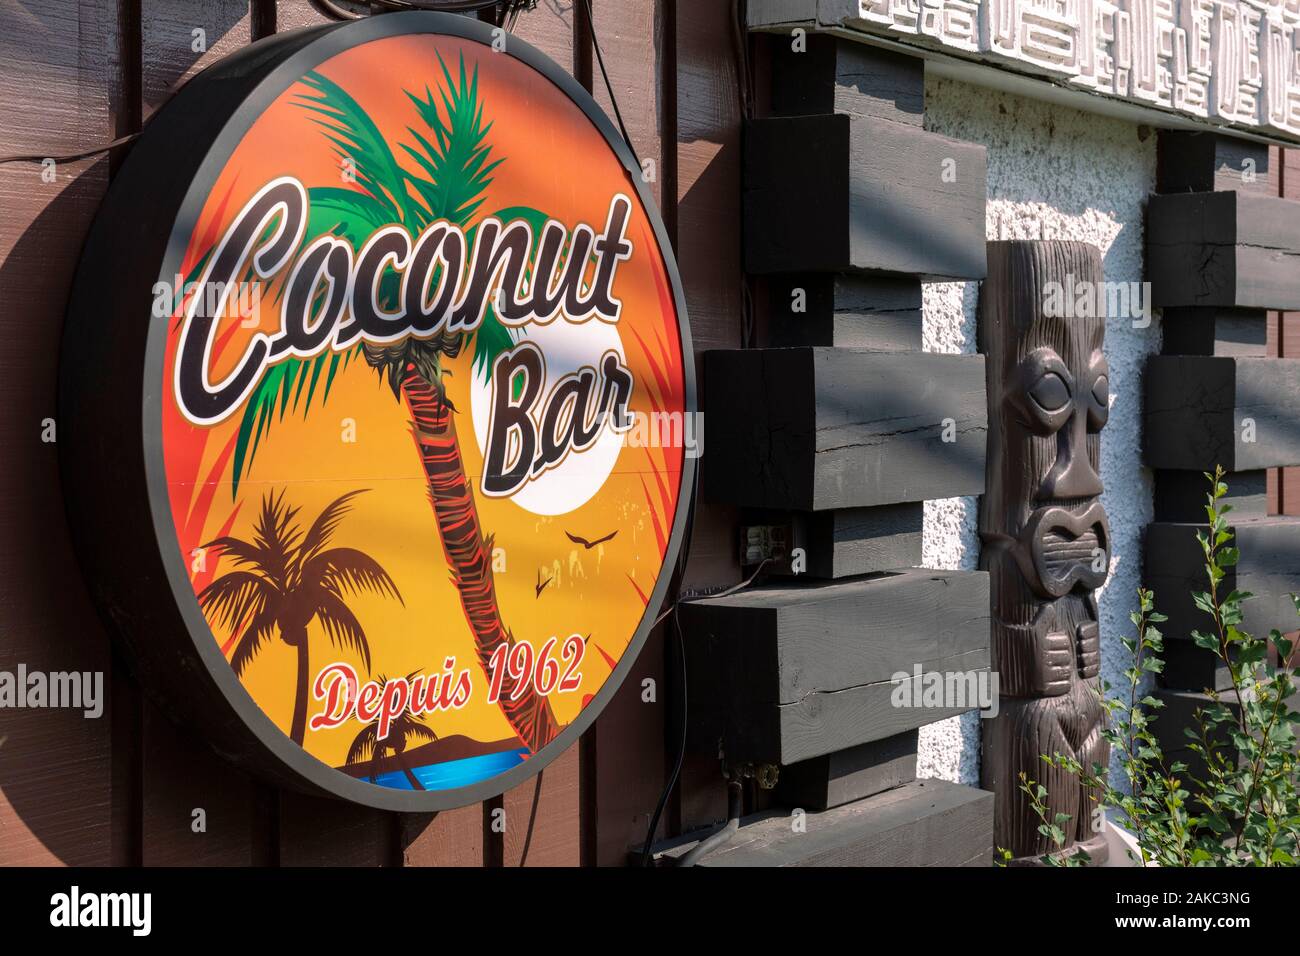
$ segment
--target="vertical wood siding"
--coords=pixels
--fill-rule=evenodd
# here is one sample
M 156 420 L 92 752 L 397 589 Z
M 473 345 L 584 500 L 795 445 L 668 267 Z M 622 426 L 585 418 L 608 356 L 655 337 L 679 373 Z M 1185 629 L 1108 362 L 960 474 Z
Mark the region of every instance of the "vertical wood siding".
M 1281 514 L 1300 515 L 1300 468 L 1290 467 L 1270 471 L 1269 479 L 1270 510 Z M 1288 358 L 1300 358 L 1300 312 L 1276 312 L 1270 324 L 1270 354 Z M 1300 149 L 1288 148 L 1271 151 L 1277 158 L 1272 166 L 1280 172 L 1275 178 L 1280 196 L 1290 199 L 1300 199 Z
M 60 334 L 66 300 L 84 236 L 120 154 L 58 164 L 55 183 L 44 183 L 37 163 L 0 164 L 0 293 L 11 327 L 0 345 L 0 434 L 6 454 L 0 487 L 0 666 L 104 671 L 109 705 L 99 721 L 66 710 L 0 710 L 0 864 L 537 866 L 623 863 L 629 847 L 642 839 L 672 761 L 668 731 L 676 660 L 662 629 L 649 640 L 625 686 L 580 743 L 534 778 L 490 802 L 437 814 L 390 814 L 272 788 L 235 770 L 184 729 L 173 727 L 140 692 L 114 653 L 75 563 L 59 487 L 56 445 L 41 441 L 43 420 L 54 417 Z M 584 0 L 543 0 L 520 16 L 514 32 L 568 70 L 614 115 L 593 51 L 596 36 L 635 151 L 653 174 L 653 192 L 680 258 L 696 351 L 740 343 L 742 319 L 739 225 L 739 109 L 730 3 L 669 0 L 593 0 L 594 23 L 588 22 Z M 6 4 L 0 17 L 0 154 L 68 155 L 136 131 L 189 78 L 215 60 L 263 36 L 324 22 L 305 0 L 51 0 L 40 4 Z M 702 505 L 683 588 L 690 593 L 739 581 L 731 513 Z M 716 761 L 690 761 L 660 834 L 708 824 L 724 815 L 724 792 Z M 657 688 L 652 703 L 641 700 L 646 679 Z M 193 830 L 196 809 L 204 811 L 206 833 Z

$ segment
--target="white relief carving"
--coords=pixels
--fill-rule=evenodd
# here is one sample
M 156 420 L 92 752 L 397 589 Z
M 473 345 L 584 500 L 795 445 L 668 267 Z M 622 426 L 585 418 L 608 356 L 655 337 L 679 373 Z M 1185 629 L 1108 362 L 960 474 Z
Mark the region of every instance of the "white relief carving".
M 859 0 L 859 12 L 849 25 L 927 46 L 945 48 L 1053 77 L 1100 94 L 1133 100 L 1195 116 L 1300 135 L 1300 0 Z

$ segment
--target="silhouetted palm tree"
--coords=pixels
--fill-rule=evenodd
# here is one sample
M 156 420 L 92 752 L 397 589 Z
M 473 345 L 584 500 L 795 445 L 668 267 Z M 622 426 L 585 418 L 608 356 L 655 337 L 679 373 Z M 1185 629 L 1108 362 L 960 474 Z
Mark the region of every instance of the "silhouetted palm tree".
M 345 762 L 349 765 L 357 765 L 369 759 L 370 769 L 369 780 L 375 784 L 378 771 L 378 764 L 386 752 L 392 752 L 396 762 L 413 788 L 417 790 L 425 789 L 406 762 L 405 752 L 410 741 L 416 739 L 432 742 L 438 739 L 436 733 L 423 722 L 423 718 L 405 710 L 391 720 L 388 734 L 383 741 L 377 740 L 378 720 L 370 722 L 357 734 L 349 749 Z M 380 686 L 385 686 L 388 680 L 382 674 L 375 679 Z M 412 680 L 418 671 L 407 676 L 408 681 Z
M 234 630 L 242 626 L 230 663 L 239 676 L 267 641 L 276 633 L 283 642 L 297 651 L 295 704 L 289 737 L 297 744 L 303 744 L 310 683 L 308 625 L 315 619 L 335 646 L 359 652 L 369 673 L 370 650 L 363 628 L 345 601 L 345 592 L 388 594 L 402 602 L 393 580 L 372 557 L 354 548 L 326 548 L 342 517 L 351 509 L 349 503 L 361 490 L 346 493 L 325 507 L 305 535 L 295 521 L 300 509 L 286 506 L 283 493 L 264 496 L 252 543 L 229 535 L 210 542 L 204 548 L 219 548 L 237 568 L 217 578 L 197 596 L 200 604 L 211 621 Z

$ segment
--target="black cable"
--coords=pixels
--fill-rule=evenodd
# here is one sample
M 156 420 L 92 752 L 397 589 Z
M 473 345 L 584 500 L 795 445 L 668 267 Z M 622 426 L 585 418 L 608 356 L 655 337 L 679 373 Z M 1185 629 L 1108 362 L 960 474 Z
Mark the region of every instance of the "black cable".
M 330 0 L 308 0 L 310 6 L 322 15 L 328 18 L 339 21 L 357 20 L 362 18 L 364 14 L 349 10 L 337 5 Z
M 346 21 L 362 19 L 370 14 L 356 11 L 350 7 L 368 7 L 373 12 L 389 12 L 419 10 L 461 13 L 479 11 L 494 7 L 503 7 L 503 13 L 497 20 L 503 23 L 507 15 L 517 15 L 519 10 L 532 4 L 536 0 L 350 0 L 347 6 L 337 0 L 309 0 L 310 5 L 323 15 L 338 21 Z
M 57 164 L 74 162 L 107 152 L 131 142 L 140 136 L 141 132 L 135 132 L 120 137 L 105 145 L 74 153 L 60 156 L 43 156 L 34 154 L 26 155 L 21 154 L 0 156 L 0 164 L 21 162 L 41 164 L 48 160 L 52 160 Z
M 678 613 L 686 562 L 690 547 L 694 517 L 700 481 L 697 473 L 693 484 L 682 547 L 679 553 L 678 567 L 674 575 L 675 582 L 674 595 L 670 609 L 656 621 L 656 625 L 671 613 L 676 634 L 681 665 L 680 693 L 681 699 L 681 730 L 674 767 L 662 791 L 654 812 L 650 820 L 640 862 L 641 867 L 649 866 L 651 850 L 660 819 L 681 772 L 687 745 L 687 730 L 689 714 L 688 679 L 684 634 L 681 628 Z
M 722 846 L 731 841 L 739 829 L 743 808 L 743 787 L 740 779 L 731 779 L 728 783 L 728 812 L 727 821 L 721 829 L 701 841 L 677 861 L 677 867 L 687 867 L 698 865 L 699 861 Z
M 603 59 L 602 52 L 594 25 L 594 17 L 591 0 L 584 0 L 592 42 L 601 74 L 609 96 L 621 134 L 633 156 L 640 172 L 641 162 L 624 123 Z

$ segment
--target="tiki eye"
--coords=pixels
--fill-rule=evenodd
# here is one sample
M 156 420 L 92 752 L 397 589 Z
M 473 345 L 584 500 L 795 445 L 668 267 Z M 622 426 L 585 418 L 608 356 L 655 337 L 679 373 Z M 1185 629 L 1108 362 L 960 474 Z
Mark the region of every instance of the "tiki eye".
M 1092 396 L 1101 408 L 1108 408 L 1108 378 L 1104 375 L 1100 375 L 1094 383 L 1092 390 Z
M 1043 374 L 1029 391 L 1029 395 L 1040 408 L 1049 414 L 1057 412 L 1063 409 L 1069 401 L 1069 389 L 1062 377 L 1054 372 L 1048 371 Z
M 1088 410 L 1088 420 L 1090 431 L 1099 431 L 1106 423 L 1109 413 L 1108 400 L 1109 396 L 1107 375 L 1101 373 L 1095 381 L 1091 391 L 1093 401 Z

